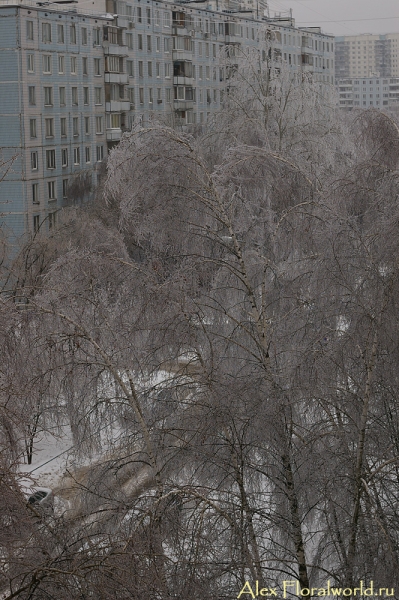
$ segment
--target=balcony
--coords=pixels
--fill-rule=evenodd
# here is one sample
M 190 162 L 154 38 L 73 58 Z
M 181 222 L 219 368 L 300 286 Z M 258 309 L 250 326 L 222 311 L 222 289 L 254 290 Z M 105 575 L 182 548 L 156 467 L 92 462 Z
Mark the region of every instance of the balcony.
M 309 66 L 313 67 L 314 62 L 314 58 L 312 54 L 306 53 L 302 53 L 301 62 L 302 62 L 302 66 Z
M 172 55 L 173 62 L 174 61 L 192 61 L 193 59 L 193 52 L 188 50 L 173 50 Z
M 126 100 L 122 100 L 116 101 L 111 100 L 110 102 L 106 102 L 105 104 L 105 108 L 106 112 L 120 112 L 129 111 L 130 109 L 130 101 Z
M 126 84 L 128 83 L 129 77 L 127 73 L 114 73 L 106 72 L 104 75 L 104 79 L 105 83 L 109 83 Z
M 127 17 L 125 16 L 123 16 L 117 15 L 116 20 L 116 25 L 117 27 L 127 29 L 129 26 L 129 22 Z
M 191 31 L 193 28 L 194 27 L 186 28 L 188 27 L 173 26 L 172 29 L 172 35 L 175 36 L 182 36 L 186 37 L 190 35 L 191 35 Z
M 194 81 L 192 77 L 176 76 L 174 76 L 173 79 L 173 84 L 176 85 L 181 85 L 192 86 L 193 82 Z
M 177 111 L 184 111 L 193 109 L 194 105 L 194 101 L 192 100 L 176 100 L 175 98 L 174 103 L 174 109 Z
M 128 56 L 128 47 L 125 45 L 112 44 L 106 41 L 103 42 L 104 54 L 106 55 L 127 56 Z
M 119 128 L 117 129 L 107 129 L 106 132 L 106 140 L 109 141 L 119 141 L 121 138 L 122 134 L 122 130 Z

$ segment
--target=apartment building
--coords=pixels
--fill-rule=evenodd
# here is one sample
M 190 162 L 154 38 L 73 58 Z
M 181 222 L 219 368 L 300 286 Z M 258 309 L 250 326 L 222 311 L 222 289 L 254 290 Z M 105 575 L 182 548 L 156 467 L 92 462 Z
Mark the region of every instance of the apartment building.
M 81 5 L 63 6 L 50 3 L 43 6 L 31 1 L 3 0 L 0 4 L 0 144 L 3 161 L 15 157 L 12 169 L 0 185 L 1 225 L 18 238 L 28 231 L 53 229 L 57 222 L 57 212 L 70 202 L 69 197 L 84 201 L 96 185 L 101 164 L 108 151 L 137 120 L 147 124 L 158 115 L 166 115 L 171 123 L 188 127 L 203 123 L 222 106 L 228 75 L 220 59 L 227 45 L 234 54 L 234 47 L 257 46 L 266 39 L 273 41 L 275 55 L 281 57 L 293 72 L 308 72 L 318 81 L 334 84 L 334 38 L 323 34 L 320 28 L 296 28 L 294 19 L 276 21 L 259 15 L 259 6 L 250 13 L 235 12 L 229 7 L 188 3 L 181 4 L 154 0 L 94 0 L 89 11 Z
M 350 110 L 354 108 L 359 108 L 366 109 L 371 107 L 381 109 L 388 108 L 392 109 L 399 108 L 399 77 L 395 78 L 389 78 L 374 77 L 370 78 L 351 78 L 341 79 L 337 81 L 337 88 L 339 95 L 339 104 L 341 108 Z
M 68 187 L 71 181 L 76 185 L 79 177 L 82 196 L 86 196 L 97 181 L 95 164 L 106 155 L 104 68 L 104 50 L 102 46 L 102 32 L 109 21 L 100 17 L 93 18 L 65 11 L 53 11 L 24 6 L 0 6 L 0 146 L 3 160 L 15 159 L 10 172 L 1 184 L 0 197 L 3 226 L 18 237 L 27 230 L 37 230 L 45 221 L 45 228 L 51 228 L 57 223 L 57 211 L 68 202 Z
M 336 65 L 335 74 L 337 79 L 349 78 L 394 77 L 399 77 L 399 33 L 391 33 L 383 35 L 364 34 L 360 35 L 335 37 L 336 50 Z

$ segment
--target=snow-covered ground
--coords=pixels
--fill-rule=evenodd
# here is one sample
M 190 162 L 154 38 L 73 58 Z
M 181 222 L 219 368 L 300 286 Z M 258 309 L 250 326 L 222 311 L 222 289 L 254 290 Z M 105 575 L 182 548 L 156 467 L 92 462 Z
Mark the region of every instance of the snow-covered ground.
M 48 488 L 52 490 L 57 500 L 57 492 L 66 486 L 68 475 L 75 475 L 78 470 L 82 470 L 99 461 L 111 451 L 121 432 L 120 428 L 117 423 L 105 423 L 101 443 L 102 450 L 98 454 L 82 458 L 78 458 L 71 431 L 69 425 L 64 425 L 59 433 L 55 436 L 48 432 L 44 432 L 35 437 L 32 464 L 20 463 L 19 468 L 19 482 L 24 493 L 28 495 L 39 488 Z M 142 375 L 134 378 L 139 391 L 144 389 L 154 391 L 164 389 L 175 384 L 176 373 L 160 370 L 148 377 Z M 106 382 L 102 382 L 102 388 L 99 392 L 99 397 L 108 397 L 113 395 L 113 386 Z M 189 352 L 181 357 L 184 361 L 191 362 L 193 358 Z M 190 382 L 190 378 L 185 376 L 180 381 Z
M 24 463 L 19 465 L 19 471 L 21 476 L 19 480 L 21 486 L 24 491 L 24 486 L 28 489 L 40 487 L 44 487 L 53 489 L 59 486 L 62 477 L 73 461 L 74 449 L 71 432 L 69 426 L 64 426 L 62 435 L 56 437 L 48 433 L 43 433 L 37 436 L 35 440 L 33 457 L 30 465 Z

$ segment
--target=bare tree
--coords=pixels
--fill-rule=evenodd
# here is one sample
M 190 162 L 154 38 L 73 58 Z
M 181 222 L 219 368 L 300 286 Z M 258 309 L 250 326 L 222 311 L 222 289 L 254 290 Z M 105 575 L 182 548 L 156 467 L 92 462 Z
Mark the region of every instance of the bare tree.
M 95 216 L 82 216 L 72 239 L 40 275 L 26 313 L 3 306 L 14 320 L 4 324 L 3 396 L 16 389 L 12 405 L 20 409 L 25 390 L 68 416 L 77 453 L 87 460 L 58 493 L 71 503 L 63 517 L 29 521 L 38 551 L 14 552 L 15 564 L 8 568 L 9 597 L 139 597 L 220 598 L 236 596 L 246 581 L 266 581 L 278 589 L 283 580 L 297 580 L 300 589 L 323 587 L 327 578 L 348 588 L 372 578 L 384 587 L 397 585 L 398 532 L 396 490 L 398 461 L 396 288 L 397 284 L 397 154 L 391 151 L 399 140 L 396 122 L 372 111 L 351 122 L 334 115 L 319 124 L 303 104 L 304 92 L 319 94 L 319 87 L 304 79 L 304 90 L 277 93 L 277 81 L 259 101 L 254 87 L 252 103 L 267 102 L 271 112 L 260 133 L 226 113 L 223 146 L 215 142 L 214 129 L 192 136 L 155 124 L 150 128 L 136 127 L 111 154 L 104 193 L 107 204 L 95 207 Z M 239 68 L 229 102 L 239 90 Z M 279 119 L 284 93 L 288 96 Z

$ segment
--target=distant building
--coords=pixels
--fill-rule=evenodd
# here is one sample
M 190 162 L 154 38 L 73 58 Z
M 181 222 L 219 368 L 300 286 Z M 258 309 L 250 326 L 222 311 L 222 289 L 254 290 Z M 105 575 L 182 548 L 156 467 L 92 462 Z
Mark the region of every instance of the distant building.
M 107 153 L 138 120 L 147 125 L 157 115 L 168 115 L 172 123 L 187 126 L 203 123 L 221 107 L 228 76 L 218 58 L 225 46 L 258 46 L 260 41 L 272 39 L 276 55 L 281 57 L 293 72 L 311 73 L 316 80 L 334 84 L 334 38 L 323 34 L 320 28 L 296 28 L 294 19 L 271 19 L 263 16 L 266 4 L 261 0 L 253 4 L 246 0 L 242 6 L 237 0 L 209 0 L 209 4 L 177 3 L 149 0 L 144 4 L 139 0 L 93 0 L 90 11 L 78 5 L 39 5 L 30 0 L 0 1 L 0 146 L 4 159 L 16 156 L 12 171 L 0 185 L 0 216 L 2 225 L 18 238 L 26 232 L 53 228 L 58 220 L 57 212 L 74 198 L 84 202 L 96 185 L 101 164 Z
M 336 85 L 339 95 L 339 103 L 340 107 L 348 109 L 359 108 L 366 109 L 371 107 L 380 109 L 395 108 L 399 107 L 399 77 L 393 78 L 372 77 L 370 78 L 358 78 L 360 79 L 350 78 L 340 79 L 336 81 Z
M 389 33 L 391 34 L 380 35 L 364 34 L 360 35 L 335 37 L 336 53 L 335 74 L 337 79 L 348 78 L 395 77 L 399 77 L 399 33 Z

